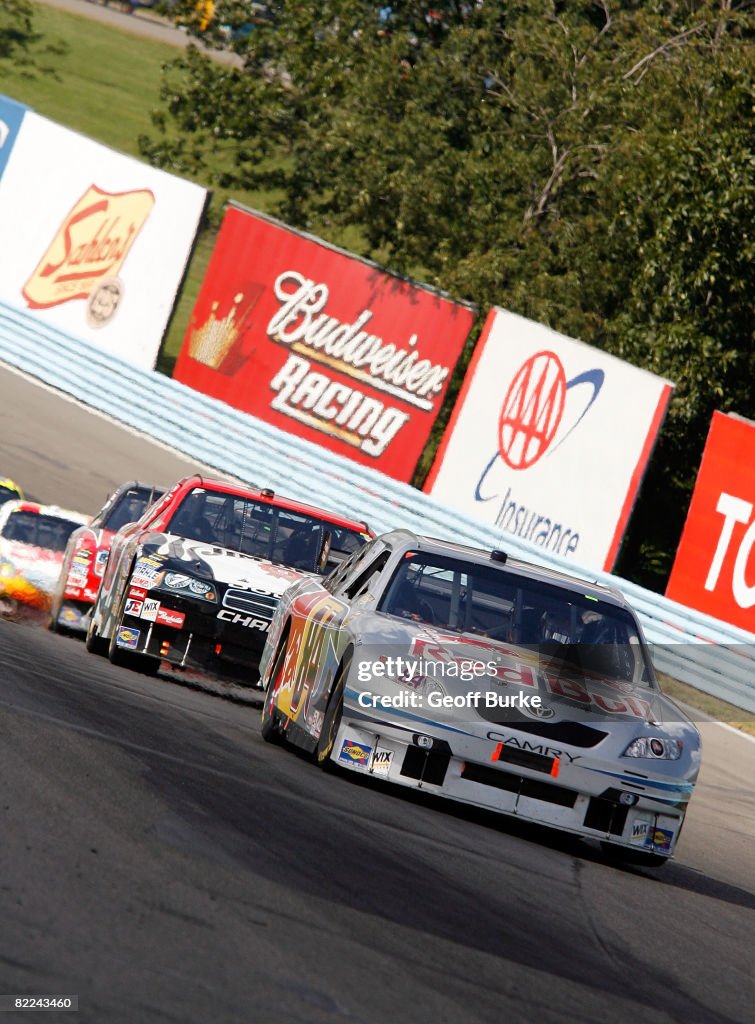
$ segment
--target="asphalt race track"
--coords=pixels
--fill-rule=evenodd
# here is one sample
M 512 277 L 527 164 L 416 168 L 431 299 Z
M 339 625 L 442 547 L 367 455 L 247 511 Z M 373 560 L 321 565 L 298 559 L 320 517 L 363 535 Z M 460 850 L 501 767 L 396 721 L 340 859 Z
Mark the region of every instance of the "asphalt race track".
M 755 1013 L 752 942 L 755 937 L 755 743 L 713 724 L 704 726 L 704 770 L 675 860 L 660 871 L 621 869 L 602 863 L 598 850 L 564 836 L 345 775 L 324 775 L 303 757 L 261 742 L 256 710 L 161 679 L 144 678 L 86 653 L 83 644 L 30 625 L 0 622 L 0 994 L 78 994 L 79 1015 L 45 1014 L 44 1021 L 323 1024 L 334 1022 L 601 1022 L 751 1022 Z M 58 485 L 76 488 L 77 506 L 94 511 L 111 474 L 175 478 L 173 455 L 1 370 L 0 467 L 49 501 Z M 113 451 L 134 458 L 130 469 L 113 460 Z

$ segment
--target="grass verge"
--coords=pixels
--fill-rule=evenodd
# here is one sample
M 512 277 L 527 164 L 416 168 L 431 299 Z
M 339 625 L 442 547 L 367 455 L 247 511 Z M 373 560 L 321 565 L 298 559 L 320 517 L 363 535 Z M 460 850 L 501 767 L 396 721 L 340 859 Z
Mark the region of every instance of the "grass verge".
M 750 735 L 755 736 L 755 715 L 750 713 L 661 673 L 657 673 L 664 693 L 672 699 L 682 702 L 702 712 L 709 717 L 732 726 Z

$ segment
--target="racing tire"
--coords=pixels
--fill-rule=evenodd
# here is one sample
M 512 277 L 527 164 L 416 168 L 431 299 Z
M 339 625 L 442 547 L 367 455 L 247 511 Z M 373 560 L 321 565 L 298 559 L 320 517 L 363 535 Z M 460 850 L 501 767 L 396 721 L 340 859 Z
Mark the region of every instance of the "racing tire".
M 350 667 L 351 657 L 341 663 L 328 700 L 321 732 L 313 753 L 316 764 L 323 770 L 327 772 L 336 771 L 336 766 L 331 757 L 343 712 L 343 700 L 345 681 Z
M 50 609 L 49 616 L 46 626 L 48 630 L 53 633 L 60 633 L 60 628 L 58 624 L 58 618 L 60 611 L 61 603 L 54 598 Z
M 105 656 L 108 652 L 108 641 L 100 636 L 95 630 L 93 622 L 90 622 L 85 639 L 85 647 L 88 652 L 100 656 Z
M 657 869 L 663 867 L 671 858 L 659 854 L 655 854 L 642 851 L 634 851 L 608 843 L 602 842 L 601 846 L 604 857 L 609 863 L 621 864 L 629 866 L 652 868 Z
M 284 724 L 274 702 L 276 693 L 280 685 L 287 646 L 287 632 L 279 646 L 273 670 L 270 675 L 271 681 L 266 691 L 262 711 L 260 729 L 263 740 L 272 744 L 280 745 L 285 741 Z
M 123 615 L 126 599 L 126 591 L 120 602 L 117 614 L 114 619 L 112 633 L 108 645 L 107 653 L 111 664 L 139 672 L 145 675 L 152 676 L 156 675 L 160 667 L 160 659 L 146 655 L 125 650 L 117 645 L 117 638 L 119 626 L 123 624 Z

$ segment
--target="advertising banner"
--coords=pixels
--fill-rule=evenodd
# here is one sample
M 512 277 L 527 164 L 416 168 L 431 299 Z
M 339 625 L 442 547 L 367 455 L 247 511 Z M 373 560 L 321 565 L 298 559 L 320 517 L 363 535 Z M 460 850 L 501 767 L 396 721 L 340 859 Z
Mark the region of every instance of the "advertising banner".
M 0 298 L 33 310 L 50 325 L 95 344 L 143 368 L 153 368 L 207 199 L 205 189 L 110 149 L 29 111 L 25 115 L 0 186 Z
M 26 112 L 30 108 L 3 95 L 0 95 L 0 179 L 2 177 Z
M 736 416 L 714 412 L 687 518 L 666 592 L 669 598 L 755 634 L 755 423 Z
M 565 337 L 542 325 L 500 309 L 491 309 L 449 424 L 424 490 L 438 499 L 588 568 L 612 569 L 641 479 L 670 397 L 672 384 L 576 340 Z
M 388 274 L 377 266 L 252 211 L 231 206 L 227 211 L 174 372 L 175 379 L 270 423 L 401 480 L 408 480 L 428 439 L 454 367 L 473 322 L 474 310 L 421 286 Z

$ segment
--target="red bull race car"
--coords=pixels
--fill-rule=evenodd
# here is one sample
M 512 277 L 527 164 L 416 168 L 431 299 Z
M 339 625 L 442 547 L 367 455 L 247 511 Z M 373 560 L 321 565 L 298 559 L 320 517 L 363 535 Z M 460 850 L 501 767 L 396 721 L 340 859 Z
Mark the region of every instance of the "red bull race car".
M 637 616 L 618 591 L 506 557 L 504 551 L 486 551 L 421 537 L 402 529 L 376 538 L 323 579 L 308 577 L 291 586 L 279 601 L 260 666 L 265 694 L 261 732 L 267 741 L 286 741 L 311 753 L 321 767 L 335 766 L 600 841 L 613 856 L 659 867 L 674 853 L 700 766 L 700 737 L 694 724 L 660 690 Z

